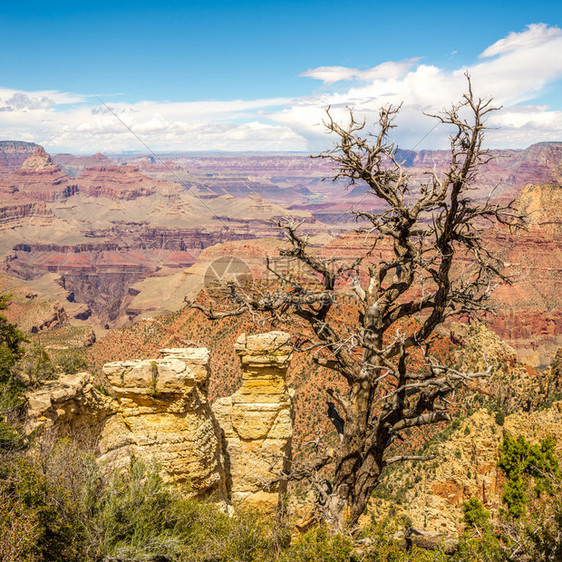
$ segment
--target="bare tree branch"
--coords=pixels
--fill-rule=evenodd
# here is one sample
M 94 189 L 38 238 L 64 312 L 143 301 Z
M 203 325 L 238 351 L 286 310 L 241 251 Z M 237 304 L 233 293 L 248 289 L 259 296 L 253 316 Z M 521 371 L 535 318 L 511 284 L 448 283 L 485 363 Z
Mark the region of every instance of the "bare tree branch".
M 377 200 L 376 210 L 354 209 L 358 227 L 355 231 L 365 244 L 364 254 L 340 263 L 313 248 L 300 223 L 289 220 L 276 222 L 286 237 L 287 247 L 280 253 L 301 266 L 300 272 L 280 272 L 267 263 L 276 280 L 275 287 L 264 292 L 250 291 L 235 283 L 227 285 L 229 308 L 218 310 L 198 304 L 190 304 L 214 320 L 248 314 L 255 320 L 296 325 L 302 337 L 298 349 L 312 353 L 317 364 L 340 373 L 348 385 L 346 393 L 328 392 L 334 401 L 329 409 L 338 426 L 341 442 L 332 453 L 320 453 L 320 444 L 310 459 L 300 465 L 294 464 L 287 478 L 312 482 L 329 523 L 339 528 L 358 521 L 385 466 L 404 460 L 422 460 L 418 456 L 398 455 L 386 459 L 386 452 L 400 430 L 439 423 L 450 419 L 450 394 L 491 373 L 492 367 L 477 373 L 465 373 L 438 362 L 430 352 L 436 328 L 450 317 L 473 317 L 482 311 L 492 312 L 491 294 L 498 282 L 508 282 L 503 263 L 485 243 L 486 225 L 507 230 L 521 228 L 523 221 L 512 205 L 495 203 L 490 196 L 484 201 L 475 201 L 472 192 L 479 168 L 493 157 L 483 146 L 486 118 L 497 109 L 489 99 L 476 98 L 467 74 L 467 92 L 458 104 L 434 118 L 451 129 L 449 167 L 440 174 L 434 166 L 417 185 L 397 156 L 397 147 L 390 139 L 400 107 L 389 106 L 380 110 L 376 133 L 368 134 L 366 120 L 357 118 L 351 108 L 347 124 L 336 123 L 328 109 L 325 125 L 338 138 L 334 148 L 317 156 L 331 162 L 336 170 L 332 179 L 367 185 L 368 193 Z M 355 301 L 358 321 L 347 321 L 338 316 L 338 300 L 345 294 Z

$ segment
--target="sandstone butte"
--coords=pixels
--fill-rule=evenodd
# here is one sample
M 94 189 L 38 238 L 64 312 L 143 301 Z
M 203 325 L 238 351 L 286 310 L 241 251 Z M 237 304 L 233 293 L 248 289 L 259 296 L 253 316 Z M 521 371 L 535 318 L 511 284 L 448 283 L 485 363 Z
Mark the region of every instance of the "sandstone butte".
M 49 155 L 42 147 L 38 147 L 23 163 L 21 167 L 0 181 L 0 190 L 12 189 L 28 196 L 33 199 L 44 201 L 52 201 L 74 195 L 78 190 L 77 185 L 54 163 Z
M 79 441 L 95 444 L 95 452 L 100 465 L 108 470 L 127 465 L 132 457 L 157 461 L 165 481 L 180 486 L 186 493 L 199 497 L 210 497 L 226 505 L 243 503 L 267 511 L 274 511 L 278 506 L 283 488 L 273 483 L 274 473 L 286 468 L 290 460 L 293 414 L 292 398 L 286 384 L 286 375 L 291 356 L 289 336 L 281 331 L 240 337 L 235 346 L 243 371 L 241 388 L 231 396 L 218 401 L 212 409 L 207 398 L 209 374 L 209 351 L 205 348 L 178 348 L 161 350 L 161 357 L 153 360 L 120 361 L 106 364 L 103 368 L 111 393 L 102 393 L 88 372 L 62 376 L 58 380 L 45 382 L 39 389 L 28 394 L 27 431 L 44 436 L 70 435 Z

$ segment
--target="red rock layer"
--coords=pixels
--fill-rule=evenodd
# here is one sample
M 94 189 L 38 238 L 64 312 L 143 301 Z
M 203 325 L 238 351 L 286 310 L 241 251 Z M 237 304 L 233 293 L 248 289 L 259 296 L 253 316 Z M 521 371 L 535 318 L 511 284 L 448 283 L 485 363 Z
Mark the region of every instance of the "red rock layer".
M 60 166 L 81 166 L 84 168 L 89 168 L 103 166 L 109 166 L 113 165 L 112 160 L 102 153 L 99 152 L 90 156 L 82 156 L 78 157 L 71 154 L 57 154 L 52 157 L 55 163 Z
M 106 166 L 111 166 L 114 164 L 112 160 L 103 154 L 99 152 L 93 155 L 76 157 L 76 156 L 69 154 L 57 154 L 52 157 L 54 162 L 61 167 L 64 172 L 73 177 L 78 176 L 86 168 L 92 168 Z
M 16 141 L 8 141 L 0 141 L 0 165 L 5 167 L 10 171 L 14 171 L 20 168 L 27 158 L 33 154 L 40 146 L 32 142 Z
M 150 178 L 141 173 L 137 166 L 103 166 L 95 168 L 87 168 L 77 179 L 79 189 L 82 194 L 94 197 L 106 197 L 114 199 L 133 199 L 151 195 L 157 192 L 162 193 L 178 192 L 181 188 L 176 184 Z
M 21 220 L 27 217 L 36 216 L 40 216 L 47 217 L 52 216 L 51 212 L 47 209 L 45 203 L 27 200 L 26 198 L 16 199 L 9 201 L 0 196 L 0 230 L 8 228 L 12 228 L 19 225 Z

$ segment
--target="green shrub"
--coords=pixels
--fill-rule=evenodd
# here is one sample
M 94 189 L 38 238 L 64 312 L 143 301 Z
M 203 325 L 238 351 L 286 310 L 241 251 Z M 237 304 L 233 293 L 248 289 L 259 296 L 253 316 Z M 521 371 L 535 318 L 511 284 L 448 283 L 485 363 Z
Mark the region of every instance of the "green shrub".
M 534 482 L 534 493 L 538 496 L 544 492 L 550 492 L 552 488 L 552 477 L 560 478 L 560 470 L 558 461 L 555 455 L 555 443 L 551 436 L 546 438 L 538 445 L 530 445 L 522 435 L 516 441 L 506 432 L 504 436 L 504 440 L 500 447 L 500 459 L 498 465 L 504 472 L 508 480 L 505 486 L 503 500 L 507 505 L 509 515 L 516 518 L 522 517 L 526 512 L 526 505 L 529 500 L 529 488 Z
M 289 562 L 329 562 L 358 561 L 359 559 L 354 550 L 352 541 L 347 537 L 341 534 L 331 532 L 326 526 L 318 526 L 302 536 L 288 549 L 283 553 L 282 560 Z
M 0 561 L 18 561 L 39 562 L 39 558 L 35 549 L 35 545 L 38 539 L 38 525 L 35 513 L 27 508 L 19 498 L 15 498 L 9 491 L 5 482 L 0 482 Z
M 18 329 L 16 325 L 9 322 L 4 314 L 0 314 L 0 384 L 8 383 L 13 377 L 12 374 L 15 364 L 20 360 L 23 355 L 24 351 L 22 344 L 27 341 L 26 336 Z M 11 295 L 0 296 L 0 310 L 7 309 Z
M 504 425 L 505 421 L 505 414 L 503 410 L 500 410 L 496 412 L 495 417 L 495 421 L 497 425 L 502 426 Z
M 490 513 L 486 510 L 481 502 L 476 498 L 470 498 L 468 501 L 464 502 L 462 506 L 464 515 L 464 523 L 469 528 L 475 528 L 481 530 L 488 530 L 490 527 Z
M 456 551 L 453 556 L 446 558 L 446 560 L 451 560 L 457 562 L 466 562 L 470 561 L 487 562 L 502 562 L 510 560 L 516 560 L 509 557 L 504 544 L 491 530 L 484 533 L 475 535 L 473 534 L 464 533 L 460 538 Z
M 74 374 L 88 369 L 88 362 L 75 350 L 65 350 L 56 357 L 55 367 L 57 371 L 67 374 Z
M 76 561 L 83 560 L 90 547 L 82 515 L 82 507 L 71 491 L 80 489 L 80 485 L 75 486 L 61 475 L 61 479 L 52 477 L 49 464 L 42 466 L 26 459 L 20 459 L 10 467 L 4 483 L 8 492 L 24 507 L 27 515 L 33 517 L 36 523 L 35 529 L 36 534 L 32 550 L 34 555 L 45 561 Z M 79 474 L 67 474 L 68 478 L 79 479 Z
M 31 384 L 36 384 L 44 380 L 51 380 L 56 378 L 56 367 L 46 350 L 39 345 L 33 345 L 25 354 L 18 364 L 18 369 L 24 377 L 28 379 Z
M 0 452 L 21 449 L 24 444 L 24 438 L 23 433 L 15 423 L 22 410 L 23 404 L 22 395 L 24 387 L 15 374 L 15 369 L 18 362 L 24 354 L 23 343 L 27 341 L 25 335 L 19 330 L 15 324 L 10 323 L 4 315 L 0 314 Z M 9 296 L 0 296 L 0 310 L 5 310 L 8 306 L 9 300 Z

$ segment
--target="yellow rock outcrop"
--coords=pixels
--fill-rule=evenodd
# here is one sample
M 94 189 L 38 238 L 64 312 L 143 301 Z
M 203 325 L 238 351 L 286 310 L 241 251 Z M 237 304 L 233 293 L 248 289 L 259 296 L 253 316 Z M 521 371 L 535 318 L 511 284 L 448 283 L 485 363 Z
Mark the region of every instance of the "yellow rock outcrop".
M 107 419 L 116 413 L 118 405 L 112 398 L 105 395 L 95 388 L 92 375 L 86 372 L 60 376 L 57 380 L 45 381 L 39 389 L 33 392 L 29 392 L 26 397 L 28 406 L 27 419 L 25 428 L 27 433 L 44 434 L 56 434 L 60 436 L 68 436 L 78 441 L 90 443 L 95 441 Z
M 103 370 L 114 396 L 109 396 L 94 386 L 92 376 L 87 373 L 61 376 L 59 380 L 44 383 L 41 388 L 28 394 L 28 432 L 39 430 L 50 437 L 65 435 L 86 436 L 95 449 L 98 460 L 109 471 L 128 465 L 133 457 L 157 462 L 165 481 L 182 486 L 186 492 L 201 497 L 211 496 L 220 501 L 246 502 L 254 507 L 270 510 L 277 507 L 284 486 L 271 481 L 289 465 L 293 424 L 293 404 L 285 382 L 292 349 L 288 335 L 279 331 L 239 338 L 235 348 L 241 359 L 243 375 L 241 388 L 230 397 L 219 399 L 212 409 L 207 399 L 209 373 L 209 351 L 205 348 L 164 349 L 158 359 L 113 362 L 104 365 Z
M 291 442 L 293 427 L 293 408 L 291 396 L 286 384 L 286 375 L 292 352 L 289 335 L 281 331 L 249 336 L 241 335 L 234 348 L 240 357 L 243 372 L 241 388 L 231 396 L 217 400 L 212 406 L 223 433 L 223 449 L 228 475 L 227 483 L 232 501 L 267 511 L 276 509 L 285 486 L 280 482 L 271 482 L 287 468 L 290 461 Z
M 144 459 L 154 459 L 161 467 L 164 478 L 168 481 L 179 484 L 186 484 L 194 494 L 200 496 L 212 494 L 225 500 L 225 478 L 220 459 L 220 436 L 206 394 L 209 371 L 209 351 L 205 348 L 161 350 L 164 356 L 156 360 L 142 360 L 107 363 L 103 369 L 117 397 L 119 409 L 116 415 L 111 417 L 104 426 L 99 443 L 100 462 L 116 467 L 126 465 L 132 456 Z

